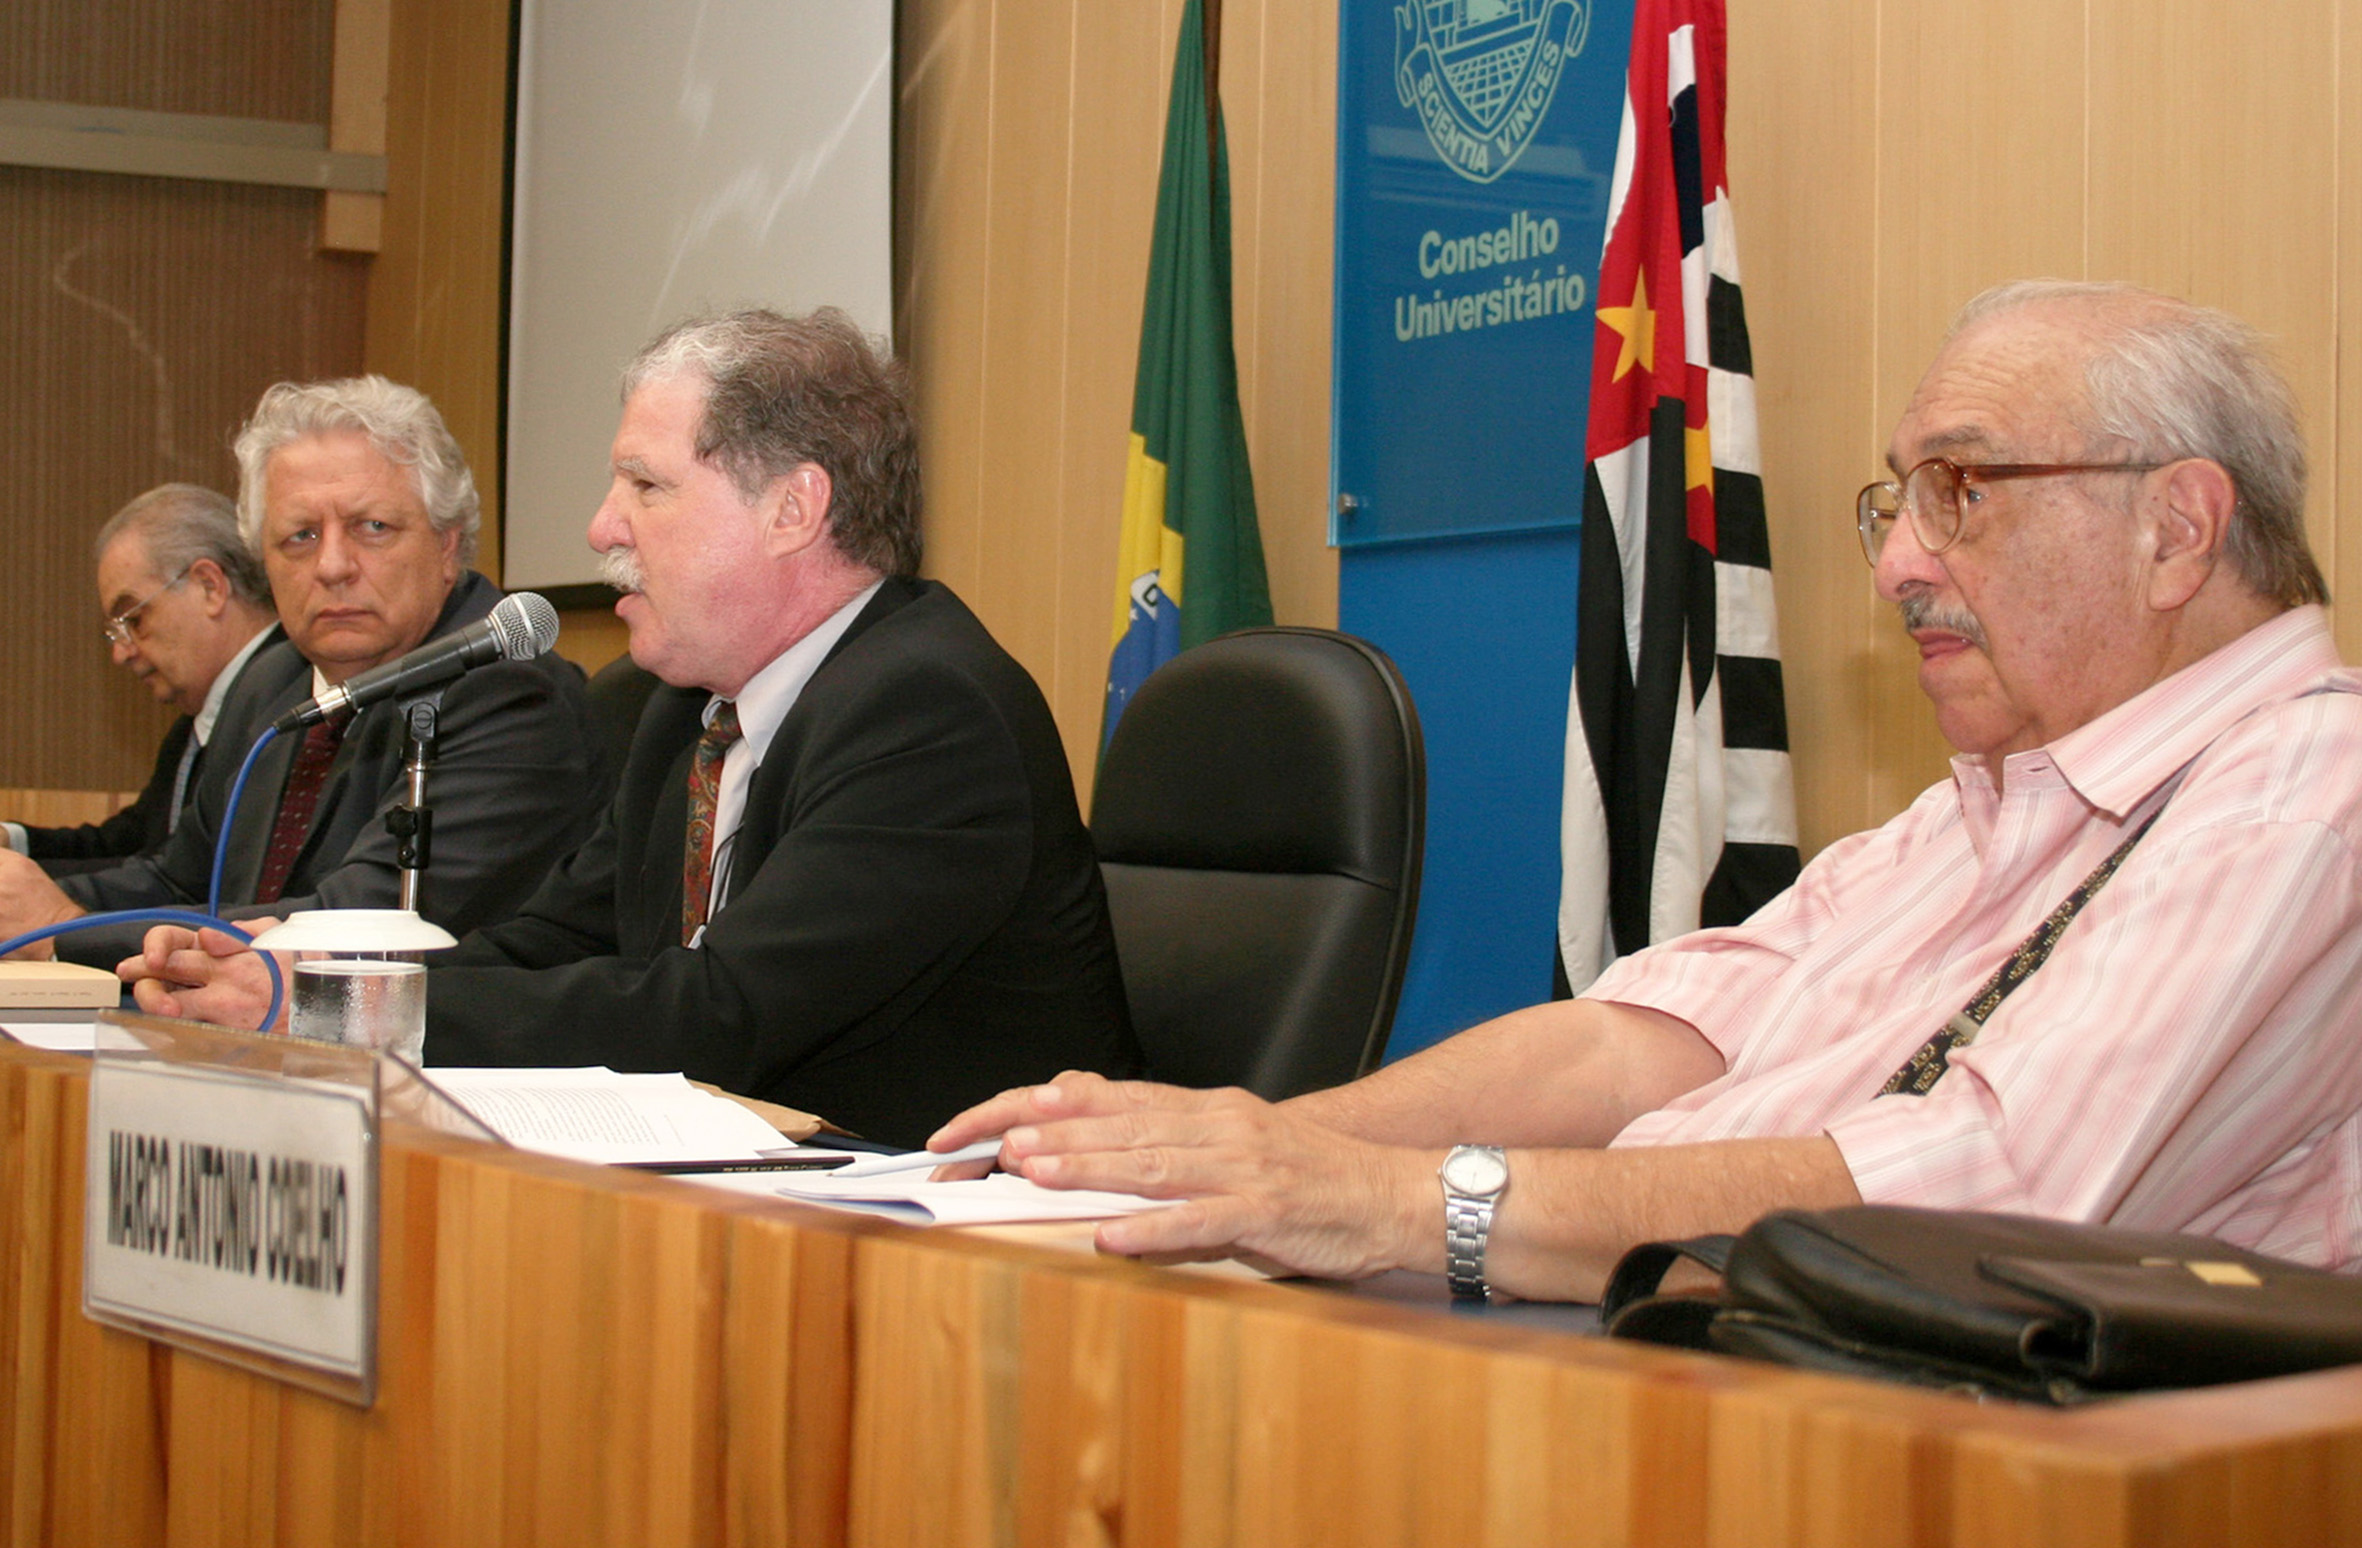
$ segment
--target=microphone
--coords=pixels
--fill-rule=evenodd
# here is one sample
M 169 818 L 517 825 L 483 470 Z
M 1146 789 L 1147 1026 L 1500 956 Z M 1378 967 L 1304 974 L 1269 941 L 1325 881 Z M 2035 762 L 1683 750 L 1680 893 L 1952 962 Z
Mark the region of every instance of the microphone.
M 505 596 L 484 619 L 424 645 L 396 660 L 362 672 L 280 717 L 273 728 L 282 734 L 307 728 L 331 717 L 450 680 L 471 669 L 496 660 L 528 661 L 550 650 L 560 632 L 556 609 L 541 595 L 525 592 Z

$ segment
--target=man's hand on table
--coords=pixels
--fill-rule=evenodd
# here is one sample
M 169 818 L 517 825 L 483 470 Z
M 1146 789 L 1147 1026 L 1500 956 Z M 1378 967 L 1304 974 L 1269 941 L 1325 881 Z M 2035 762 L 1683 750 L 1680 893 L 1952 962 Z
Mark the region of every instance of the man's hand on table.
M 39 863 L 12 849 L 0 848 L 0 939 L 8 939 L 31 930 L 80 917 L 86 912 L 61 890 Z M 53 941 L 41 941 L 11 954 L 22 960 L 51 960 L 56 955 Z
M 1238 1256 L 1281 1271 L 1351 1279 L 1398 1267 L 1441 1268 L 1435 1157 L 1349 1138 L 1239 1090 L 1198 1091 L 1070 1072 L 1047 1084 L 1008 1091 L 953 1118 L 928 1143 L 940 1151 L 1001 1135 L 1000 1167 L 1048 1187 L 1101 1189 L 1183 1201 L 1173 1207 L 1107 1220 L 1096 1231 L 1101 1249 L 1130 1256 Z M 987 1168 L 978 1163 L 937 1173 L 973 1177 Z
M 198 1020 L 245 1029 L 258 1028 L 271 1001 L 268 969 L 250 945 L 213 928 L 199 931 L 168 925 L 152 928 L 144 938 L 142 953 L 117 965 L 116 974 L 130 985 L 137 1005 L 149 1014 Z M 242 921 L 240 926 L 256 936 L 280 923 L 275 918 Z M 292 957 L 280 954 L 283 981 L 292 973 Z M 287 1007 L 282 1003 L 279 1019 L 270 1030 L 285 1031 Z

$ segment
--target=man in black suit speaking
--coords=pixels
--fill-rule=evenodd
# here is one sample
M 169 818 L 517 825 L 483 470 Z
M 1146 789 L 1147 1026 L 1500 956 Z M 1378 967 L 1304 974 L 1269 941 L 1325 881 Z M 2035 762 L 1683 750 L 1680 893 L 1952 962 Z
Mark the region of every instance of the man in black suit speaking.
M 473 934 L 430 973 L 426 1056 L 436 1064 L 606 1064 L 625 1070 L 680 1070 L 729 1090 L 793 1104 L 874 1139 L 914 1144 L 947 1115 L 993 1091 L 1075 1065 L 1123 1074 L 1137 1065 L 1099 877 L 1055 726 L 1036 684 L 945 587 L 920 580 L 919 469 L 903 374 L 837 312 L 790 318 L 758 310 L 682 326 L 653 342 L 627 371 L 609 493 L 590 525 L 638 661 L 668 683 L 648 704 L 609 815 L 512 919 Z M 262 1007 L 261 972 L 227 941 L 163 929 L 124 971 L 149 1009 L 252 1024 Z
M 0 823 L 8 847 L 32 857 L 53 875 L 108 865 L 162 848 L 199 771 L 228 690 L 275 621 L 266 577 L 241 537 L 233 501 L 212 489 L 177 482 L 152 489 L 130 500 L 101 527 L 93 543 L 104 634 L 113 660 L 133 672 L 159 700 L 181 711 L 160 744 L 150 779 L 138 798 L 101 823 L 54 827 Z

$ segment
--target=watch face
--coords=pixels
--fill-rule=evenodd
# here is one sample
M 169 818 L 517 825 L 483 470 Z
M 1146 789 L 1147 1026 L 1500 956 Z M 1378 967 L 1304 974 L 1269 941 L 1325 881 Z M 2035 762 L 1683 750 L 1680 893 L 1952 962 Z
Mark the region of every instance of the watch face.
M 1498 1151 L 1474 1147 L 1462 1147 L 1450 1153 L 1441 1171 L 1445 1185 L 1452 1193 L 1477 1197 L 1487 1197 L 1500 1191 L 1507 1181 L 1505 1158 Z

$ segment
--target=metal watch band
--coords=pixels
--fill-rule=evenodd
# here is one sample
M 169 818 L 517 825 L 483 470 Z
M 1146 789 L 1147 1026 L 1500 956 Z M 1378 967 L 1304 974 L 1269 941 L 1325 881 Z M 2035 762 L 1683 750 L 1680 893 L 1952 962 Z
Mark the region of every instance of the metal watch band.
M 1489 1289 L 1484 1273 L 1486 1247 L 1494 1210 L 1493 1201 L 1446 1196 L 1446 1275 L 1452 1295 L 1461 1299 L 1488 1299 Z
M 1497 1203 L 1508 1184 L 1505 1149 L 1495 1146 L 1462 1145 L 1454 1148 L 1438 1173 L 1444 1191 L 1446 1277 L 1451 1292 L 1456 1299 L 1482 1300 L 1491 1298 L 1485 1271 L 1486 1252 Z M 1471 1176 L 1470 1162 L 1477 1163 Z

